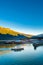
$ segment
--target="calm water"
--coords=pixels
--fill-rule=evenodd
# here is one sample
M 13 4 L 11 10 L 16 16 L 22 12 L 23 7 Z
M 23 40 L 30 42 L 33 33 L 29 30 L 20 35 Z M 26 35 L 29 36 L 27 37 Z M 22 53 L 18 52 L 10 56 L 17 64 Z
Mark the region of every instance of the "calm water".
M 10 44 L 6 44 L 8 45 L 0 45 L 0 65 L 43 65 L 43 46 L 38 46 L 35 50 L 32 44 L 18 44 L 20 45 L 12 44 L 14 45 Z M 13 48 L 24 48 L 24 50 L 18 51 L 10 50 Z

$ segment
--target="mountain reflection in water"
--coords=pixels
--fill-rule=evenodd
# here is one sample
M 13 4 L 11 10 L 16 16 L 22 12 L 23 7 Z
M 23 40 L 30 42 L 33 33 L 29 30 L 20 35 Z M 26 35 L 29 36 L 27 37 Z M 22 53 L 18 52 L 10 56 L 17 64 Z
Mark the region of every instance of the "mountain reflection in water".
M 23 50 L 24 50 L 25 47 L 31 47 L 31 45 L 34 49 L 35 51 L 37 47 L 38 49 L 39 46 L 43 46 L 43 44 L 37 43 L 39 44 L 34 44 L 29 42 L 28 44 L 0 44 L 0 54 L 3 53 L 7 53 L 5 52 L 9 53 L 10 51 L 14 51 L 19 52 Z
M 43 65 L 43 44 L 38 45 L 40 44 L 38 43 L 39 44 L 34 44 L 29 42 L 27 45 L 27 43 L 25 44 L 0 44 L 0 65 Z M 10 49 L 15 49 L 17 51 L 12 50 Z M 21 48 L 21 52 L 20 50 Z M 22 51 L 22 49 L 23 49 L 23 50 Z M 35 49 L 36 49 L 36 50 L 35 51 Z

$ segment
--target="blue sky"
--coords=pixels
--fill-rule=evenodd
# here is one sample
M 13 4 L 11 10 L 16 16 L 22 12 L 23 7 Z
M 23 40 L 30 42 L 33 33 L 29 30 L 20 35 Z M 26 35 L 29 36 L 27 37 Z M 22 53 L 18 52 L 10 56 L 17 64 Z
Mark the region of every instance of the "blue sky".
M 38 34 L 43 33 L 43 0 L 0 0 L 0 26 L 7 27 L 17 31 L 26 33 L 31 34 Z

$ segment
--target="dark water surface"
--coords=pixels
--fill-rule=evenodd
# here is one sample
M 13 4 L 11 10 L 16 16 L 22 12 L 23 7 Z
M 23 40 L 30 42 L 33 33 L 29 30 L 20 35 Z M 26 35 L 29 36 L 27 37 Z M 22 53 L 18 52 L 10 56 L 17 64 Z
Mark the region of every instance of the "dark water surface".
M 5 45 L 0 45 L 0 65 L 43 65 L 43 46 L 40 46 L 35 49 L 34 48 L 32 44 L 18 44 L 20 45 L 16 44 L 18 45 L 14 44 L 9 44 Z M 21 50 L 17 51 L 11 50 L 13 48 L 24 48 L 24 50 L 23 50 L 19 51 Z

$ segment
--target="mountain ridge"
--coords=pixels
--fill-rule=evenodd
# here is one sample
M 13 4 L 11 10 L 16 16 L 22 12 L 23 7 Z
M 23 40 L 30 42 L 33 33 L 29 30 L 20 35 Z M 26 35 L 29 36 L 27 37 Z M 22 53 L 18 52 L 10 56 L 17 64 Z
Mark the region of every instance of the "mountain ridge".
M 11 30 L 10 28 L 0 27 L 0 40 L 16 40 L 14 39 L 18 40 L 23 39 L 27 39 L 31 37 L 32 35 L 22 33 Z
M 13 30 L 9 28 L 1 27 L 0 28 L 0 34 L 9 34 L 15 36 L 19 35 L 17 34 L 23 35 L 29 37 L 31 37 L 33 35 L 21 33 Z

